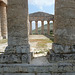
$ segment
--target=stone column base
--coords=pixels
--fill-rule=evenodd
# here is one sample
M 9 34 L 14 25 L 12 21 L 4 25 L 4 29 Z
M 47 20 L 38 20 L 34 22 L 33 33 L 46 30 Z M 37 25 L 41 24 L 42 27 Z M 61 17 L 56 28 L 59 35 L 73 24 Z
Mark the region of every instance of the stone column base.
M 4 54 L 0 55 L 0 64 L 6 64 L 4 63 L 9 64 L 18 63 L 16 64 L 23 63 L 28 63 L 29 64 L 31 60 L 30 61 L 31 57 L 31 53 L 27 53 L 29 54 Z
M 54 54 L 56 53 L 48 55 L 47 54 L 48 61 L 51 62 L 75 62 L 75 54 Z
M 60 53 L 64 54 L 67 53 L 75 53 L 75 45 L 64 45 L 53 43 L 52 48 L 53 52 L 56 53 L 60 54 Z
M 51 62 L 62 62 L 60 61 L 65 62 L 63 61 L 68 62 L 75 62 L 75 45 L 70 45 L 72 46 L 58 44 L 53 43 L 52 51 L 51 49 L 50 52 L 47 56 L 47 57 L 50 63 Z
M 28 63 L 29 64 L 31 60 L 31 54 L 29 50 L 30 50 L 30 46 L 28 45 L 26 46 L 9 46 L 5 49 L 5 53 L 0 55 L 0 63 L 2 64 L 7 63 L 7 64 L 20 63 Z

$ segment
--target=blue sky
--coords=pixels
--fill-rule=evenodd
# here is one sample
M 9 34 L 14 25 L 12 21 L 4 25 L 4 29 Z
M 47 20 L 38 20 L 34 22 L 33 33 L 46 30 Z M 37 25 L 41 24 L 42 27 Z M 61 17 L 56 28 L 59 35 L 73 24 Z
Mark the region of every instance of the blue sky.
M 28 0 L 29 13 L 30 15 L 30 13 L 39 12 L 37 11 L 45 12 L 50 14 L 54 14 L 54 9 L 55 5 L 54 7 L 55 3 L 55 0 Z M 32 28 L 35 29 L 35 22 L 33 22 L 32 25 L 33 25 Z M 38 27 L 42 26 L 41 25 L 41 22 L 37 22 L 39 23 Z M 45 24 L 47 23 L 46 21 Z
M 41 11 L 46 12 L 52 14 L 54 14 L 54 8 L 55 0 L 28 0 L 29 13 L 31 13 Z

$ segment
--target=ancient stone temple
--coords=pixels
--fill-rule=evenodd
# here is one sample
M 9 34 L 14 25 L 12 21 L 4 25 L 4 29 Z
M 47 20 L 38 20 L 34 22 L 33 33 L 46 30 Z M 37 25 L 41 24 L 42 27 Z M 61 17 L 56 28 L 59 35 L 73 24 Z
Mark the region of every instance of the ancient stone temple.
M 6 49 L 5 48 L 5 53 L 0 55 L 0 75 L 75 75 L 75 25 L 75 0 L 55 0 L 55 12 L 54 29 L 55 27 L 54 36 L 55 34 L 53 46 L 52 50 L 51 50 L 48 58 L 50 62 L 49 64 L 43 65 L 35 65 L 29 64 L 30 62 L 30 49 L 28 41 L 28 0 L 8 0 L 7 16 L 8 28 L 8 45 Z
M 35 21 L 35 27 L 37 27 L 35 28 L 36 30 L 35 30 L 35 34 L 38 34 L 38 21 L 41 21 L 41 34 L 44 34 L 44 21 L 47 21 L 47 34 L 50 35 L 50 21 L 53 21 L 54 22 L 54 15 L 48 13 L 45 13 L 45 12 L 35 12 L 35 13 L 31 13 L 31 14 L 29 14 L 29 21 L 30 21 L 30 35 L 32 35 L 32 22 Z M 53 23 L 54 24 L 54 23 Z M 53 26 L 54 26 L 54 25 Z

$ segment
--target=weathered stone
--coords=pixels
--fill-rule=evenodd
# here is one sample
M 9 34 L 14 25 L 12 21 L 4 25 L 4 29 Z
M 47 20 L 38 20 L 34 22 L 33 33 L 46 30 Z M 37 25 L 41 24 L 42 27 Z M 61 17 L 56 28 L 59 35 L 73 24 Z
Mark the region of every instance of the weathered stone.
M 6 73 L 3 75 L 36 75 L 33 73 Z
M 3 39 L 7 39 L 7 19 L 6 6 L 4 5 L 2 6 L 1 7 L 1 31 Z
M 29 21 L 45 21 L 46 20 L 47 21 L 54 20 L 54 15 L 43 12 L 35 12 L 37 13 L 33 13 L 29 15 Z
M 10 46 L 6 47 L 5 52 L 8 53 L 29 53 L 30 51 L 30 45 L 24 45 L 20 46 Z
M 66 45 L 57 44 L 53 43 L 53 47 L 52 48 L 55 53 L 75 53 L 75 46 L 73 44 L 72 46 Z
M 44 21 L 46 20 L 48 23 L 47 30 L 47 34 L 50 35 L 50 21 L 54 21 L 54 15 L 43 12 L 37 12 L 29 14 L 30 27 L 30 35 L 32 35 L 32 21 L 35 21 L 36 25 L 35 24 L 36 29 L 36 33 L 35 33 L 37 36 L 38 32 L 38 21 L 41 21 L 41 34 L 44 34 Z
M 75 73 L 54 73 L 51 75 L 75 75 Z
M 31 58 L 31 55 L 29 55 L 30 53 L 30 46 L 28 40 L 28 1 L 26 0 L 20 1 L 22 0 L 15 0 L 17 1 L 13 0 L 8 0 L 7 16 L 8 26 L 8 45 L 5 50 L 4 55 L 3 53 L 0 57 L 0 61 L 1 59 L 0 63 L 6 63 L 10 64 L 15 63 L 30 63 L 31 59 L 30 61 Z M 4 10 L 6 7 L 3 8 L 3 13 L 2 17 L 3 19 L 1 20 L 7 21 L 4 19 L 5 17 L 4 13 L 5 15 L 5 10 Z M 3 27 L 5 25 L 4 21 L 3 23 Z M 20 10 L 19 12 L 17 11 Z
M 49 73 L 39 73 L 36 75 L 52 75 Z
M 75 29 L 75 25 L 74 27 L 75 21 L 74 22 L 75 16 L 74 14 L 75 10 L 75 9 L 72 8 L 75 8 L 75 4 L 74 6 L 75 1 L 73 0 L 68 0 L 64 1 L 66 0 L 60 0 L 62 1 L 59 0 L 54 2 L 56 2 L 55 5 L 56 3 L 55 8 L 55 22 L 54 20 L 55 24 L 54 22 L 55 26 L 54 24 L 55 32 L 54 43 L 60 44 L 63 45 L 75 45 L 75 41 L 74 43 L 75 37 L 75 30 L 74 32 Z
M 52 62 L 50 61 L 57 62 L 61 61 L 66 62 L 75 62 L 75 41 L 74 43 L 75 39 L 75 24 L 74 26 L 75 22 L 75 17 L 74 12 L 75 14 L 75 9 L 72 8 L 75 8 L 75 4 L 74 6 L 75 1 L 73 0 L 56 0 L 55 3 L 55 10 L 54 25 L 54 41 L 52 49 L 51 53 L 52 52 L 51 54 L 50 52 L 50 56 L 49 61 Z
M 7 55 L 3 54 L 4 55 L 0 55 L 0 61 L 1 65 L 3 63 L 22 63 L 21 59 L 21 55 L 18 54 L 14 55 L 16 54 L 11 54 Z
M 53 62 L 51 61 L 55 62 L 53 61 L 57 62 L 62 61 L 71 62 L 75 62 L 75 54 L 50 54 L 48 58 L 49 58 L 49 62 Z
M 0 12 L 0 39 L 2 39 L 1 28 L 1 11 Z M 1 9 L 1 7 L 0 5 L 0 11 Z

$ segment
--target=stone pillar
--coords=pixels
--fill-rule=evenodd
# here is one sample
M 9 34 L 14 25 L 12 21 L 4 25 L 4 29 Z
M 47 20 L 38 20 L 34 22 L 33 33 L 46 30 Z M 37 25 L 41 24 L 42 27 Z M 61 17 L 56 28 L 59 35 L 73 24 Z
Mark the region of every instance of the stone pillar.
M 74 10 L 75 6 L 75 0 L 55 0 L 55 5 L 56 3 L 55 8 L 55 16 L 54 25 L 55 23 L 54 28 L 54 42 L 52 50 L 53 49 L 52 51 L 54 52 L 50 55 L 50 62 L 51 60 L 54 61 L 66 61 L 71 62 L 75 60 L 75 8 Z
M 36 21 L 36 34 L 38 34 L 38 21 Z
M 53 21 L 53 35 L 54 33 L 54 19 Z
M 1 7 L 1 27 L 2 35 L 3 39 L 7 39 L 7 17 L 6 6 L 4 5 L 2 6 Z
M 42 24 L 41 29 L 41 34 L 44 34 L 44 21 L 41 21 L 41 26 Z
M 0 12 L 0 41 L 2 39 L 1 28 L 1 11 Z M 1 9 L 1 7 L 0 5 L 0 11 Z
M 28 0 L 8 0 L 7 16 L 8 22 L 8 45 L 5 51 L 5 55 L 4 56 L 5 56 L 3 59 L 3 55 L 0 60 L 0 62 L 8 63 L 12 63 L 10 64 L 15 63 L 30 63 L 30 46 L 28 40 Z
M 50 34 L 50 21 L 47 21 L 47 32 L 49 36 Z
M 30 35 L 32 35 L 32 21 L 30 21 Z

